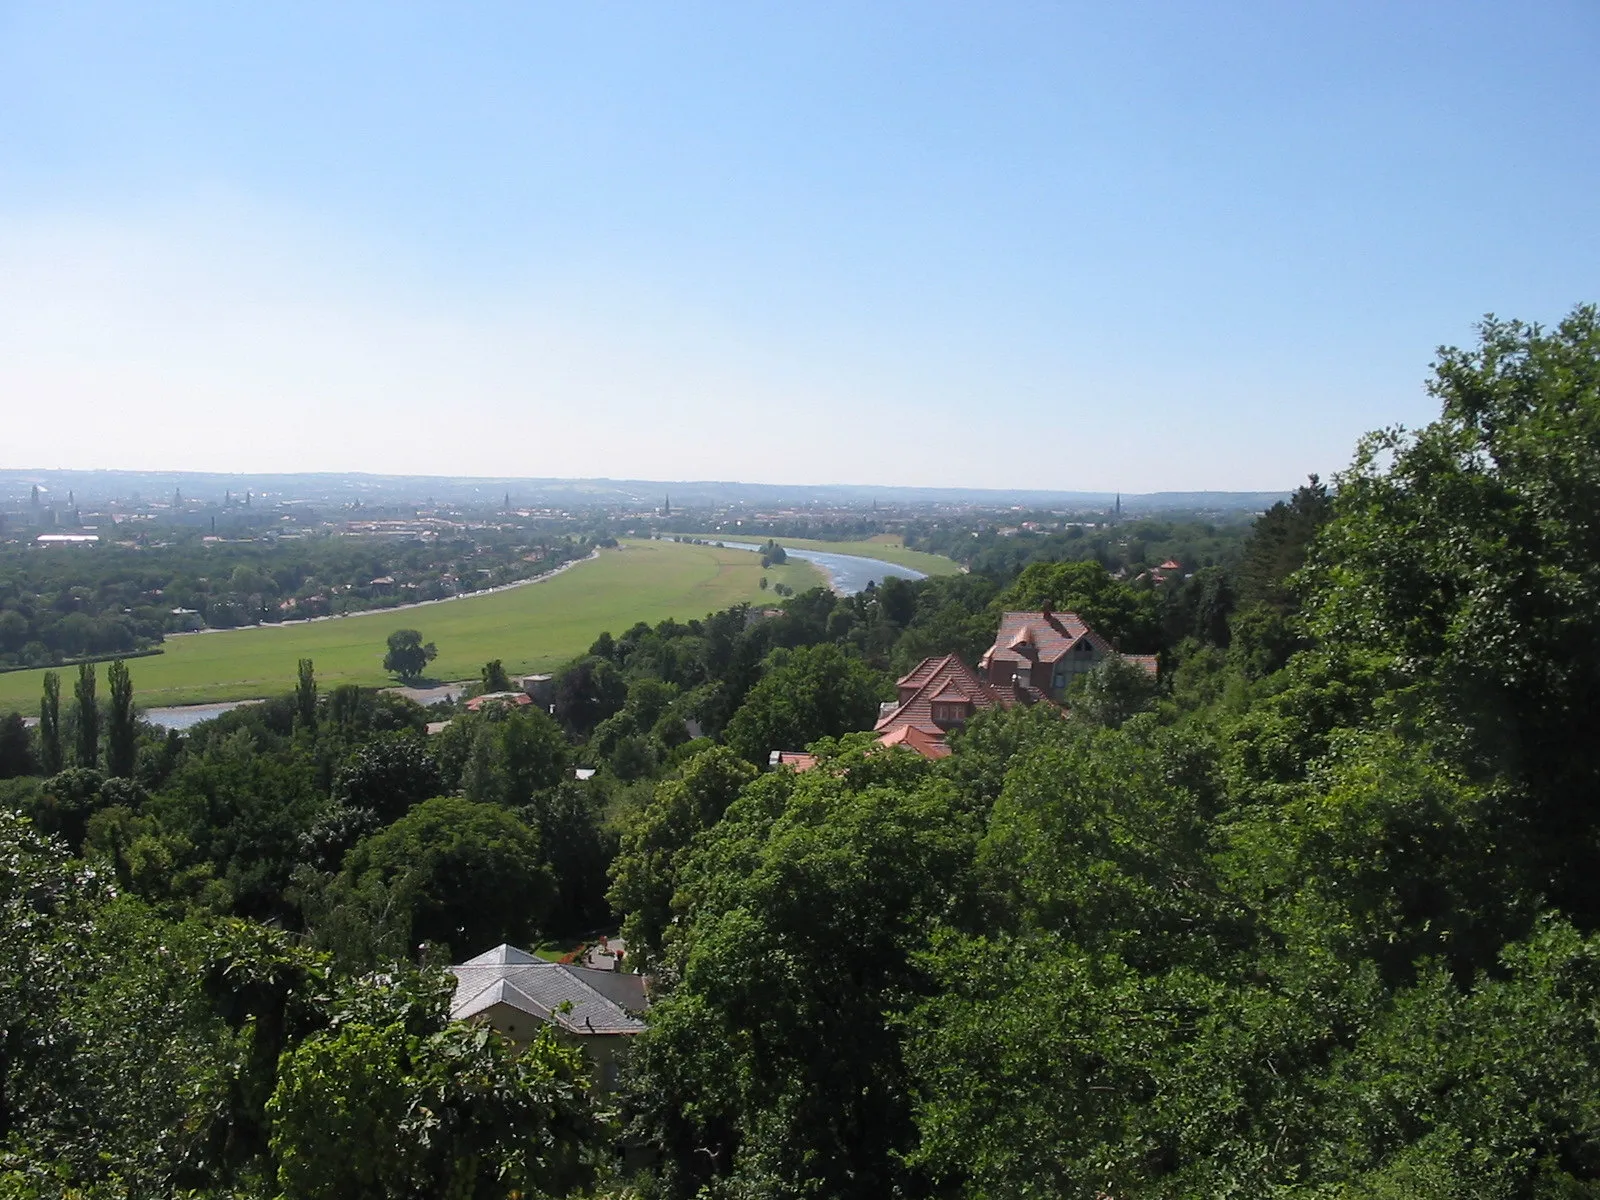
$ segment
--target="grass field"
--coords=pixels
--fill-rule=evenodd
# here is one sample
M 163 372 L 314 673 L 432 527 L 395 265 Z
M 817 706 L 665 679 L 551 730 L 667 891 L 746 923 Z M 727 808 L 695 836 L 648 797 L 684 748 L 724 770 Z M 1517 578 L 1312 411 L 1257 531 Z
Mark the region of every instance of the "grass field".
M 484 661 L 499 657 L 511 674 L 550 669 L 584 652 L 602 630 L 619 634 L 636 623 L 699 617 L 732 604 L 772 597 L 758 587 L 761 577 L 802 590 L 825 584 L 820 571 L 800 561 L 764 571 L 750 552 L 657 541 L 631 541 L 546 581 L 492 594 L 399 611 L 384 611 L 304 624 L 258 627 L 168 638 L 163 654 L 128 661 L 139 704 L 144 707 L 254 698 L 292 690 L 298 658 L 310 657 L 323 688 L 342 683 L 383 685 L 395 682 L 380 668 L 388 633 L 413 627 L 438 646 L 439 656 L 429 667 L 428 677 L 443 681 L 476 677 Z M 37 713 L 42 671 L 0 673 L 0 712 Z M 75 668 L 63 668 L 63 694 L 70 698 Z M 101 695 L 107 690 L 101 665 Z
M 838 542 L 801 538 L 778 538 L 779 543 L 784 546 L 866 557 L 916 569 L 928 575 L 950 575 L 962 572 L 960 565 L 944 556 L 906 549 L 898 534 L 880 534 L 866 541 L 850 541 Z M 684 534 L 711 540 L 720 539 L 762 543 L 766 535 L 737 535 L 724 532 L 720 534 Z

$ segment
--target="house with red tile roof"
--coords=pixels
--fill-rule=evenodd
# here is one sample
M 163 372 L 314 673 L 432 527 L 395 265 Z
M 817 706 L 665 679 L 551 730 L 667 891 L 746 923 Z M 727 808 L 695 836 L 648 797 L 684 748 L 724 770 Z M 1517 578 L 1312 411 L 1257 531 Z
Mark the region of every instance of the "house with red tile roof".
M 994 688 L 953 654 L 924 660 L 918 667 L 897 681 L 897 701 L 886 705 L 875 727 L 882 745 L 903 745 L 930 759 L 945 757 L 951 752 L 944 739 L 949 730 L 958 728 L 979 711 L 1030 701 L 1039 697 L 1020 695 L 1010 688 Z
M 926 659 L 897 683 L 897 701 L 885 705 L 875 728 L 880 745 L 903 745 L 932 760 L 951 754 L 944 737 L 980 711 L 1034 703 L 1063 704 L 1073 680 L 1120 651 L 1073 613 L 1056 613 L 1048 609 L 1038 612 L 1006 612 L 994 641 L 975 672 L 954 655 Z M 1158 660 L 1152 655 L 1121 656 L 1155 675 Z
M 1119 651 L 1075 613 L 1057 613 L 1047 608 L 1038 612 L 1005 612 L 994 643 L 980 661 L 980 674 L 991 687 L 1011 686 L 1059 703 L 1063 701 L 1073 681 Z M 1158 668 L 1156 655 L 1122 655 L 1154 676 Z
M 816 756 L 805 752 L 795 751 L 773 750 L 769 756 L 769 767 L 775 769 L 779 767 L 788 767 L 797 772 L 809 770 L 816 766 L 818 760 Z

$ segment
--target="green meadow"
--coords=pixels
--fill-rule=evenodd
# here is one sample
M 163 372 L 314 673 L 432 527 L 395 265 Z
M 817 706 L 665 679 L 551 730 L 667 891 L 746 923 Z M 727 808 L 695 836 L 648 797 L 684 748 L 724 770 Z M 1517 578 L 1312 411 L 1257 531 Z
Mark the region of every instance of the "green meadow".
M 143 707 L 255 698 L 291 690 L 299 658 L 312 658 L 320 685 L 385 685 L 395 682 L 381 667 L 387 635 L 397 628 L 416 628 L 440 653 L 428 669 L 429 678 L 444 681 L 476 677 L 483 663 L 498 657 L 510 673 L 548 670 L 584 653 L 602 630 L 619 634 L 640 621 L 687 620 L 741 602 L 772 597 L 760 588 L 760 577 L 801 590 L 826 584 L 822 573 L 800 561 L 763 571 L 757 558 L 748 552 L 659 541 L 630 541 L 545 581 L 477 597 L 314 622 L 168 637 L 161 655 L 128 660 L 139 704 Z M 42 670 L 0 673 L 0 712 L 36 713 L 42 686 Z M 61 668 L 64 698 L 70 698 L 76 667 Z

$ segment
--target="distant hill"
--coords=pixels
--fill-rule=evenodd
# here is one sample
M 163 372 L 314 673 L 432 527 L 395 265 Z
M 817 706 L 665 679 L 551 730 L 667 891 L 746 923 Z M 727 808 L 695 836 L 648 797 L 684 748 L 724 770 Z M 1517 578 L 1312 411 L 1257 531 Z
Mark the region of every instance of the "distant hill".
M 247 493 L 264 502 L 300 501 L 345 504 L 360 500 L 367 504 L 494 503 L 509 494 L 514 506 L 578 508 L 597 507 L 655 507 L 669 495 L 674 507 L 718 507 L 742 504 L 847 507 L 872 505 L 1008 507 L 1073 509 L 1110 508 L 1117 498 L 1112 492 L 897 487 L 862 485 L 794 485 L 715 481 L 677 481 L 372 475 L 359 473 L 235 474 L 184 472 L 0 470 L 0 506 L 13 509 L 26 504 L 36 484 L 50 501 L 60 503 L 70 490 L 81 507 L 114 500 L 168 501 L 177 490 L 189 501 L 219 501 L 229 492 L 237 499 Z M 1284 492 L 1161 492 L 1120 496 L 1124 513 L 1169 510 L 1256 511 L 1290 495 Z

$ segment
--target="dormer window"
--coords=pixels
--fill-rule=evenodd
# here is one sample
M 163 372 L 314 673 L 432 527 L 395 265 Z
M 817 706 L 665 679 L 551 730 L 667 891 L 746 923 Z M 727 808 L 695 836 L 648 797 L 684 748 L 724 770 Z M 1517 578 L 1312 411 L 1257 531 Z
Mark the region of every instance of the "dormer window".
M 954 701 L 935 701 L 932 705 L 932 718 L 936 724 L 956 724 L 964 722 L 967 718 L 971 704 L 963 699 Z

